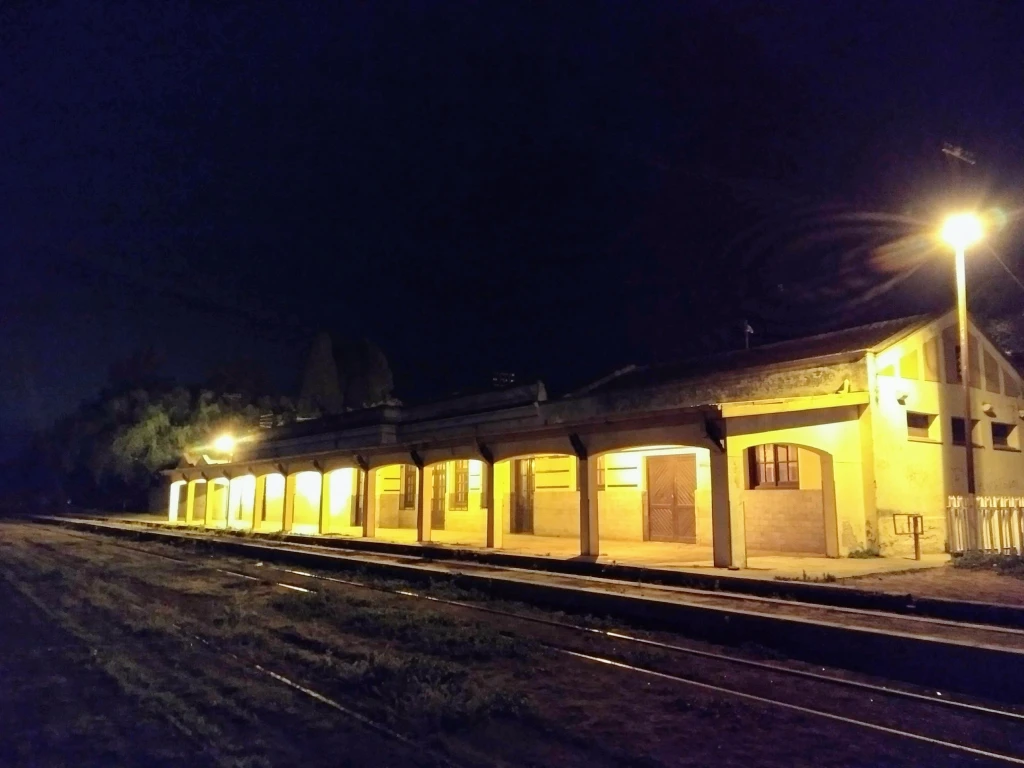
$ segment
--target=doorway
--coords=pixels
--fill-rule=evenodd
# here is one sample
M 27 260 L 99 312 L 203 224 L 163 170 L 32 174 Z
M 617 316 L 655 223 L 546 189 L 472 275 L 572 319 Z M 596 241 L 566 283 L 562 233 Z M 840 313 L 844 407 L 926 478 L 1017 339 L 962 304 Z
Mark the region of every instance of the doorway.
M 207 482 L 196 482 L 194 486 L 193 511 L 192 523 L 200 523 L 205 524 L 206 520 L 207 506 Z
M 510 523 L 510 533 L 532 534 L 534 529 L 534 501 L 535 483 L 534 458 L 514 459 L 513 468 L 512 513 Z
M 696 543 L 696 506 L 695 502 L 696 480 L 696 457 L 692 454 L 679 455 L 649 456 L 647 462 L 648 512 L 647 518 L 646 536 L 649 541 L 663 541 Z
M 432 467 L 431 524 L 432 530 L 444 530 L 445 524 L 445 501 L 447 486 L 447 462 L 441 462 Z

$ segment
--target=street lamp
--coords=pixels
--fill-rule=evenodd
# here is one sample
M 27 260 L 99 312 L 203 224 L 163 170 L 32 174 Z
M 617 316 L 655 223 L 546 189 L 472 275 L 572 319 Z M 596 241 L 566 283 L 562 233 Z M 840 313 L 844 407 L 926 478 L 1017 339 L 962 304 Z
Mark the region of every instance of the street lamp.
M 229 454 L 233 453 L 236 443 L 235 438 L 228 434 L 222 434 L 215 439 L 213 445 L 214 449 L 220 453 Z
M 973 456 L 970 381 L 969 376 L 969 339 L 967 314 L 965 263 L 965 252 L 967 247 L 976 243 L 983 237 L 984 229 L 981 220 L 973 214 L 963 213 L 949 216 L 944 223 L 941 232 L 942 239 L 954 248 L 956 256 L 955 264 L 960 352 L 959 368 L 964 395 L 965 412 L 964 423 L 966 460 L 967 494 L 972 495 L 976 493 Z

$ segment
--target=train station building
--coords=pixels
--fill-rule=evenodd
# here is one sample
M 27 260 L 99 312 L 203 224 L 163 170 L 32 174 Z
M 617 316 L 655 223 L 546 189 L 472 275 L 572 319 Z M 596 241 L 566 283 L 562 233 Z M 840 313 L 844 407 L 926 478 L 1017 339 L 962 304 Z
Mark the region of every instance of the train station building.
M 230 458 L 201 460 L 168 471 L 170 522 L 214 528 L 372 538 L 388 541 L 486 548 L 557 557 L 596 557 L 625 563 L 642 555 L 643 563 L 744 568 L 763 556 L 841 557 L 864 553 L 906 557 L 914 547 L 908 534 L 915 515 L 924 523 L 924 552 L 946 551 L 946 498 L 966 491 L 964 440 L 973 440 L 978 493 L 1015 497 L 1023 496 L 1024 456 L 1021 452 L 1022 383 L 1018 372 L 973 324 L 968 352 L 973 407 L 967 416 L 959 378 L 956 316 L 952 313 L 899 319 L 671 365 L 625 368 L 564 397 L 548 398 L 541 383 L 410 407 L 381 407 L 265 430 L 239 441 Z

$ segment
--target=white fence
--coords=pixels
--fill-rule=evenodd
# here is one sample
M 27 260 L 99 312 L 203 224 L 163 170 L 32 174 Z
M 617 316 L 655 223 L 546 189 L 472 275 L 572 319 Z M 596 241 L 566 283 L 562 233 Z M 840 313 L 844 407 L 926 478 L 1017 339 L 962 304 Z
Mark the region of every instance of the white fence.
M 949 551 L 954 554 L 972 551 L 1024 555 L 1024 496 L 975 496 L 949 496 L 947 504 L 947 532 Z

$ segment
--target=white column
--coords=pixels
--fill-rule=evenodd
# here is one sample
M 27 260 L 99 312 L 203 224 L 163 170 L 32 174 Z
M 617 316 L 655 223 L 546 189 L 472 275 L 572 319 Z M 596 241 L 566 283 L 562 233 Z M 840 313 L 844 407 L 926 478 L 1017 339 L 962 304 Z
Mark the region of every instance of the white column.
M 364 475 L 363 492 L 363 501 L 362 536 L 370 538 L 375 537 L 376 525 L 377 502 L 376 491 L 376 480 L 377 470 L 372 468 L 365 471 Z
M 597 557 L 600 553 L 598 514 L 598 502 L 596 470 L 596 458 L 577 458 L 577 468 L 580 492 L 580 550 L 581 556 L 590 557 Z
M 733 568 L 746 568 L 746 555 L 744 521 L 742 505 L 732 505 L 730 495 L 730 477 L 742 469 L 738 467 L 730 467 L 730 456 L 724 451 L 712 446 L 710 454 L 711 496 L 714 562 L 714 567 Z
M 432 522 L 429 510 L 426 510 L 425 503 L 425 472 L 426 466 L 417 468 L 417 495 L 416 499 L 417 511 L 417 541 L 423 543 L 431 541 L 431 524 Z
M 494 462 L 483 460 L 483 473 L 486 486 L 486 498 L 481 500 L 486 506 L 486 548 L 501 548 L 503 544 L 503 529 L 501 513 L 496 504 L 495 481 L 495 471 Z
M 297 476 L 294 472 L 285 476 L 285 484 L 282 515 L 282 532 L 287 533 L 291 532 L 293 524 Z

